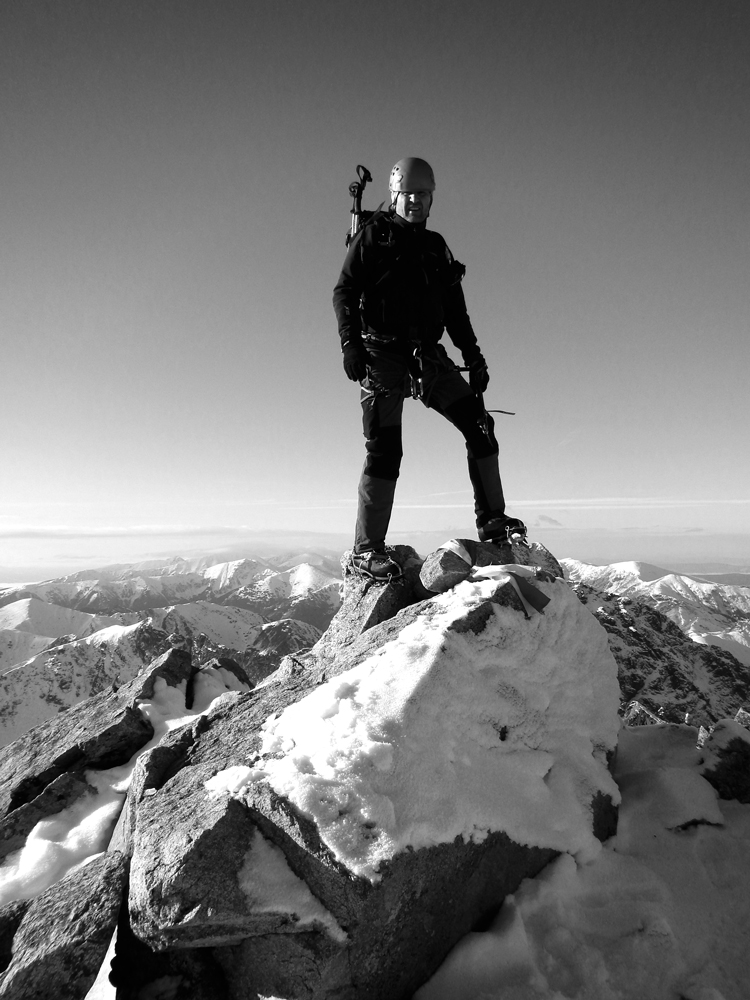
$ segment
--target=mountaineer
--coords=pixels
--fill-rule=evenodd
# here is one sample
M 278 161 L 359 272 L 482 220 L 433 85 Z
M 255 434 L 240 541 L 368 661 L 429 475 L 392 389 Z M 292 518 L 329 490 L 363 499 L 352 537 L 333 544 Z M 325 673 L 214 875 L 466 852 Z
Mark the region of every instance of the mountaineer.
M 483 541 L 506 541 L 511 535 L 526 536 L 524 522 L 507 516 L 498 465 L 498 448 L 492 420 L 481 399 L 490 377 L 467 312 L 461 281 L 466 268 L 454 259 L 442 236 L 426 227 L 435 189 L 434 171 L 424 159 L 409 157 L 397 161 L 390 174 L 390 208 L 374 212 L 352 240 L 333 296 L 347 378 L 360 382 L 366 457 L 358 488 L 358 510 L 350 570 L 375 580 L 397 579 L 402 569 L 388 554 L 385 543 L 403 451 L 401 429 L 404 398 L 410 394 L 451 421 L 465 437 L 469 474 L 474 493 L 478 538 Z M 468 385 L 440 342 L 445 329 L 462 356 L 469 373 Z

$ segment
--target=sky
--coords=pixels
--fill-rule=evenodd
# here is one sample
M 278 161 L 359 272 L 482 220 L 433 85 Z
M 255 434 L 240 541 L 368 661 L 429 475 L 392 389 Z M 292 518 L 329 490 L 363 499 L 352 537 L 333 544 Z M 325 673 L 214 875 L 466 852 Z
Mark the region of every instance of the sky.
M 491 376 L 486 404 L 516 412 L 499 418 L 500 464 L 508 506 L 553 553 L 595 562 L 636 560 L 750 565 L 750 467 L 747 440 L 750 203 L 746 172 L 750 145 L 750 8 L 745 2 L 550 0 L 442 2 L 117 0 L 8 0 L 0 9 L 0 122 L 3 138 L 0 396 L 0 579 L 8 581 L 114 561 L 284 538 L 344 547 L 353 533 L 356 486 L 364 455 L 357 387 L 344 376 L 330 296 L 343 260 L 356 165 L 364 164 L 374 176 L 362 203 L 373 209 L 386 197 L 389 168 L 403 155 L 423 156 L 433 165 L 437 185 L 430 223 L 468 267 L 463 290 Z M 473 514 L 462 439 L 448 423 L 411 401 L 405 411 L 405 454 L 389 540 L 424 547 L 431 538 L 473 535 Z

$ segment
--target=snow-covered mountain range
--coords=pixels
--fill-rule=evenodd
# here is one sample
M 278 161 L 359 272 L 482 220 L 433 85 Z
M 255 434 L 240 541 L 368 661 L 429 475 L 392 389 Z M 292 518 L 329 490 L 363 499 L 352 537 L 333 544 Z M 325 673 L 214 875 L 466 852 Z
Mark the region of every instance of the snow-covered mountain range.
M 13 740 L 30 727 L 110 685 L 124 684 L 179 637 L 190 647 L 197 662 L 204 663 L 214 656 L 230 656 L 242 665 L 254 683 L 272 671 L 283 656 L 314 645 L 341 602 L 341 568 L 336 554 L 307 552 L 221 561 L 212 556 L 103 567 L 54 580 L 0 589 L 0 745 Z M 619 678 L 624 702 L 634 699 L 661 717 L 707 725 L 743 706 L 750 697 L 750 578 L 747 586 L 678 574 L 648 564 L 631 562 L 596 567 L 571 559 L 562 559 L 566 577 L 606 630 L 620 670 Z
M 107 890 L 115 894 L 111 920 L 100 937 L 99 964 L 125 891 L 134 938 L 117 936 L 114 971 L 134 994 L 151 996 L 189 967 L 196 980 L 182 992 L 196 998 L 228 950 L 232 988 L 206 991 L 214 1000 L 330 995 L 316 986 L 318 972 L 278 914 L 303 927 L 322 964 L 328 948 L 360 948 L 334 969 L 372 968 L 403 976 L 425 958 L 420 928 L 455 927 L 457 909 L 481 894 L 482 928 L 467 920 L 455 934 L 471 928 L 428 981 L 434 962 L 419 968 L 415 1000 L 476 1000 L 480 997 L 592 1000 L 744 1000 L 750 824 L 746 775 L 750 670 L 729 651 L 679 626 L 722 608 L 723 624 L 742 630 L 747 594 L 740 585 L 686 579 L 677 587 L 646 567 L 589 567 L 567 560 L 567 584 L 552 556 L 532 571 L 518 546 L 504 567 L 471 562 L 469 576 L 437 593 L 438 574 L 412 552 L 401 583 L 381 588 L 347 576 L 341 613 L 322 644 L 316 626 L 287 617 L 270 623 L 250 608 L 200 599 L 148 609 L 82 611 L 41 600 L 79 582 L 101 598 L 111 583 L 156 578 L 171 596 L 191 573 L 215 582 L 215 594 L 242 590 L 285 596 L 289 608 L 330 584 L 318 566 L 251 567 L 251 560 L 176 573 L 118 569 L 116 578 L 50 582 L 0 607 L 4 631 L 48 645 L 6 671 L 7 731 L 47 719 L 0 753 L 6 762 L 5 860 L 0 887 L 13 911 L 13 964 L 0 975 L 3 996 L 39 958 L 27 942 L 54 936 L 47 907 L 54 905 L 72 931 L 79 925 L 67 917 Z M 139 712 L 152 721 L 153 738 L 124 763 L 84 773 L 98 793 L 81 796 L 83 781 L 74 768 L 49 781 L 51 769 L 85 746 L 108 755 L 125 704 L 131 708 L 124 740 Z M 418 854 L 413 883 L 383 879 L 383 899 L 416 900 L 413 925 L 388 901 L 361 912 L 338 899 L 356 877 L 377 889 L 381 865 L 409 865 Z M 517 851 L 563 851 L 499 884 L 484 851 L 497 850 L 497 871 L 506 873 Z M 294 870 L 280 846 L 256 830 L 249 840 L 243 810 L 278 829 L 293 846 Z M 323 843 L 347 873 L 333 891 L 319 876 Z M 114 1000 L 109 950 L 88 1000 Z M 274 937 L 273 976 L 282 967 L 288 980 L 266 988 L 262 948 Z M 247 682 L 217 657 L 230 656 L 263 684 L 249 695 Z M 127 891 L 109 870 L 125 846 L 130 874 Z M 406 990 L 361 991 L 368 973 L 345 995 L 406 997 Z M 288 815 L 308 817 L 304 844 L 291 839 Z M 48 717 L 100 686 L 102 693 L 59 717 Z M 524 602 L 519 579 L 547 603 Z M 78 970 L 77 943 L 69 941 L 65 961 Z M 654 605 L 668 590 L 673 619 Z M 293 654 L 271 678 L 267 668 L 284 653 Z M 616 834 L 612 813 L 595 803 L 620 803 Z M 431 886 L 427 901 L 409 886 Z
M 582 583 L 599 592 L 610 593 L 649 605 L 664 614 L 695 642 L 722 647 L 747 666 L 750 666 L 750 574 L 721 575 L 718 581 L 735 580 L 739 583 L 720 582 L 707 576 L 677 574 L 650 564 L 637 562 L 622 562 L 604 566 L 594 566 L 570 558 L 560 560 L 570 581 Z
M 526 550 L 513 551 L 509 566 L 471 564 L 469 577 L 439 593 L 413 551 L 402 582 L 383 589 L 348 575 L 344 603 L 328 641 L 315 645 L 321 630 L 292 616 L 270 621 L 241 601 L 264 600 L 287 614 L 339 586 L 339 568 L 295 559 L 273 566 L 249 559 L 196 567 L 183 559 L 169 566 L 117 568 L 0 592 L 5 705 L 0 711 L 6 741 L 47 719 L 4 750 L 12 791 L 32 745 L 47 754 L 47 734 L 66 731 L 77 748 L 79 710 L 90 711 L 99 726 L 103 701 L 129 698 L 150 670 L 177 670 L 180 688 L 160 677 L 144 710 L 160 721 L 166 766 L 148 758 L 115 837 L 138 837 L 131 862 L 131 923 L 142 942 L 184 931 L 163 921 L 164 871 L 183 911 L 197 893 L 194 862 L 216 885 L 245 886 L 262 926 L 299 911 L 300 874 L 293 881 L 255 836 L 248 851 L 244 825 L 226 854 L 238 812 L 245 801 L 269 822 L 286 822 L 274 804 L 283 798 L 311 819 L 350 871 L 375 880 L 389 861 L 387 833 L 398 856 L 464 843 L 450 817 L 530 847 L 563 851 L 534 877 L 533 873 L 507 896 L 495 920 L 467 934 L 415 995 L 419 1000 L 477 1000 L 504 997 L 575 1000 L 744 1000 L 744 967 L 741 955 L 748 928 L 746 853 L 750 842 L 746 762 L 750 760 L 750 669 L 713 636 L 733 633 L 744 638 L 750 590 L 633 564 L 596 567 L 565 559 L 567 583 L 552 556 L 521 580 L 547 603 L 532 605 L 517 588 Z M 134 762 L 85 772 L 109 796 L 97 828 L 88 801 L 60 810 L 34 826 L 23 848 L 7 857 L 0 882 L 19 915 L 26 900 L 56 893 L 55 884 L 76 861 L 103 858 Z M 622 798 L 616 835 L 589 830 L 594 799 L 589 770 L 565 771 L 579 760 L 607 783 L 609 802 Z M 190 921 L 185 944 L 173 945 L 181 963 L 186 947 L 202 958 L 227 936 L 211 905 L 205 923 Z M 309 917 L 341 944 L 335 893 Z M 185 596 L 197 578 L 214 598 L 137 607 L 146 595 Z M 13 975 L 20 976 L 29 952 L 25 922 L 15 935 Z M 107 977 L 111 953 L 102 964 L 91 1000 L 115 1000 Z M 393 951 L 363 918 L 364 940 L 378 942 L 378 968 Z M 221 823 L 217 861 L 206 865 L 206 831 Z M 447 868 L 419 869 L 419 880 L 444 889 Z M 251 694 L 224 656 L 264 683 Z M 7 838 L 25 818 L 18 796 L 7 816 Z M 70 794 L 82 783 L 74 774 L 61 774 L 54 794 Z M 149 987 L 179 967 L 167 964 L 144 973 Z M 95 612 L 52 602 L 52 595 L 88 602 Z M 230 995 L 240 1000 L 270 993 L 243 985 Z M 134 968 L 125 943 L 117 943 L 120 968 Z M 316 847 L 306 879 L 317 878 L 320 852 Z M 76 831 L 85 821 L 94 832 L 85 845 Z M 441 906 L 455 919 L 451 889 Z M 56 713 L 100 690 L 65 716 Z M 293 654 L 272 677 L 267 676 L 285 653 Z M 250 956 L 259 934 L 242 938 Z M 211 694 L 196 696 L 198 675 Z M 274 986 L 274 997 L 302 994 Z M 385 926 L 391 927 L 392 907 L 384 909 Z
M 34 725 L 108 687 L 127 682 L 178 639 L 190 647 L 197 662 L 204 663 L 216 656 L 230 656 L 241 664 L 254 682 L 274 670 L 282 656 L 313 645 L 340 605 L 341 570 L 337 559 L 325 554 L 307 553 L 218 562 L 208 557 L 105 567 L 58 579 L 0 590 L 0 745 L 8 743 Z
M 0 607 L 34 597 L 49 604 L 97 615 L 137 612 L 202 601 L 254 610 L 268 622 L 289 616 L 324 629 L 340 603 L 340 567 L 337 556 L 323 553 L 304 553 L 261 558 L 251 557 L 224 562 L 208 556 L 188 560 L 178 557 L 165 561 L 103 567 L 44 582 L 0 589 Z

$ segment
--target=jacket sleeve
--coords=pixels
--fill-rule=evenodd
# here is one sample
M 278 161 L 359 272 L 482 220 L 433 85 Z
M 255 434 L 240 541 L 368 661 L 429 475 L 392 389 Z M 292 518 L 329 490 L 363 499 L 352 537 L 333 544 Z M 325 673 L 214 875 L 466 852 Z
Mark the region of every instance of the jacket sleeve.
M 461 352 L 464 362 L 467 366 L 482 355 L 468 313 L 461 280 L 466 269 L 455 261 L 449 248 L 445 244 L 445 252 L 447 260 L 444 296 L 445 327 L 451 341 Z
M 348 345 L 361 344 L 361 332 L 360 301 L 364 286 L 362 256 L 361 249 L 365 231 L 361 230 L 356 236 L 349 247 L 344 264 L 333 294 L 333 306 L 337 320 L 342 349 Z

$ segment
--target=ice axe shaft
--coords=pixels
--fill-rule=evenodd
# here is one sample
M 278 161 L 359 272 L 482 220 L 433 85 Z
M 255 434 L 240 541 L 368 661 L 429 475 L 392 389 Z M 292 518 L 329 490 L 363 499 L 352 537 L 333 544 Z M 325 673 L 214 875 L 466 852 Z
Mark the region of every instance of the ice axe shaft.
M 369 171 L 362 165 L 358 165 L 356 169 L 357 170 L 358 180 L 349 185 L 349 192 L 353 199 L 353 205 L 351 211 L 352 218 L 350 231 L 346 239 L 346 246 L 348 247 L 360 228 L 360 218 L 362 214 L 362 195 L 365 187 L 368 182 L 372 182 L 372 177 Z
M 500 409 L 487 409 L 484 403 L 483 393 L 479 390 L 475 390 L 475 394 L 485 415 L 484 428 L 486 434 L 487 430 L 486 414 L 491 413 L 498 413 L 506 415 L 516 415 L 515 411 L 508 411 Z M 462 372 L 470 372 L 470 367 L 466 366 L 462 367 L 456 366 L 456 370 Z
M 485 436 L 491 443 L 492 439 L 490 432 L 488 412 L 484 403 L 483 393 L 479 390 L 475 390 L 476 397 L 479 402 L 482 416 L 480 418 L 480 426 Z

